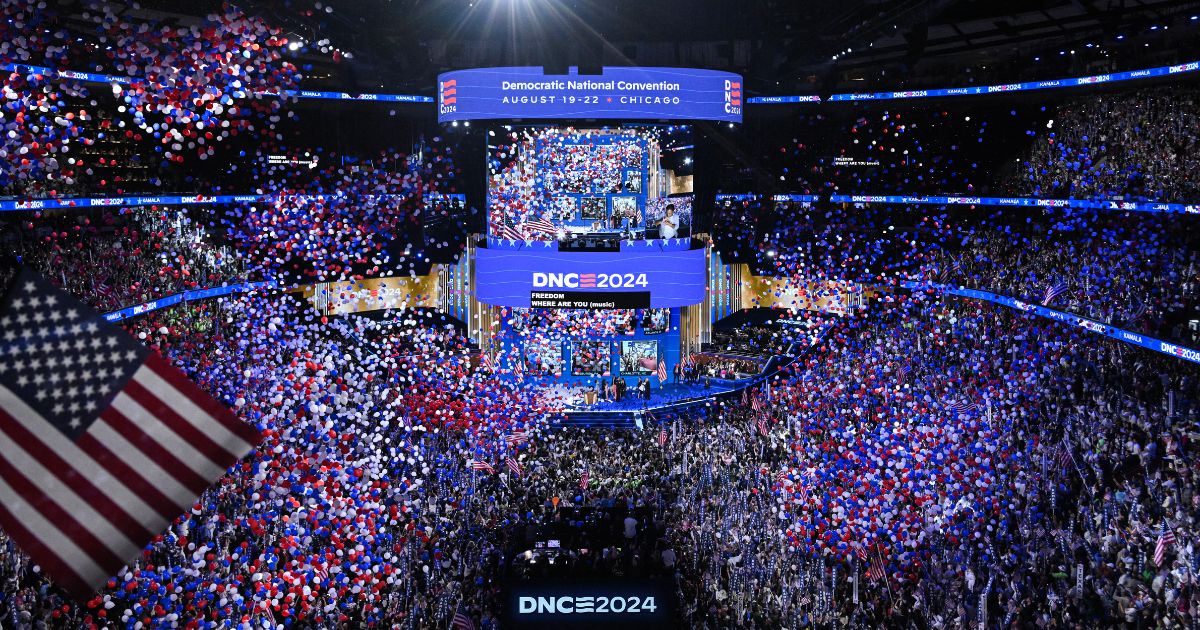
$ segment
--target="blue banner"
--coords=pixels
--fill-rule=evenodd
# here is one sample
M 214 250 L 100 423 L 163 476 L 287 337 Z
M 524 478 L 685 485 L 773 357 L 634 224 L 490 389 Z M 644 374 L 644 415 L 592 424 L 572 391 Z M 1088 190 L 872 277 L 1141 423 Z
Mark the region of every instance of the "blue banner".
M 820 195 L 792 194 L 777 194 L 770 196 L 771 201 L 778 203 L 793 202 L 810 203 L 820 201 Z M 764 195 L 752 194 L 718 194 L 714 197 L 718 203 L 726 200 L 735 201 L 755 201 L 763 199 Z
M 1088 331 L 1195 363 L 1200 363 L 1200 350 L 1188 348 L 1072 314 L 1054 310 L 1037 304 L 1029 303 L 1010 297 L 980 290 L 958 288 L 934 283 L 911 281 L 900 281 L 902 287 L 918 291 L 929 290 L 996 303 L 1027 313 L 1031 313 L 1088 330 Z
M 124 206 L 169 205 L 208 205 L 253 202 L 261 201 L 269 197 L 264 195 L 170 195 L 150 196 L 142 195 L 137 196 L 85 198 L 65 198 L 29 199 L 10 201 L 0 201 L 0 211 L 14 211 Z
M 887 203 L 921 205 L 965 205 L 1063 208 L 1159 213 L 1200 214 L 1200 203 L 1173 203 L 1109 200 L 1053 199 L 1013 197 L 863 195 L 831 195 L 829 201 L 836 203 Z M 252 203 L 277 199 L 274 195 L 179 195 L 29 199 L 0 201 L 0 212 L 98 207 L 162 205 L 213 205 L 239 203 Z M 773 202 L 817 202 L 822 198 L 816 195 L 780 194 L 769 197 Z M 748 194 L 718 194 L 715 200 L 752 201 L 765 199 L 764 195 Z M 426 203 L 442 199 L 465 201 L 465 195 L 428 195 Z M 338 194 L 325 195 L 300 195 L 295 198 L 306 199 L 337 198 Z M 362 195 L 367 198 L 383 197 L 395 195 Z
M 397 94 L 366 93 L 354 95 L 342 92 L 332 92 L 301 90 L 289 90 L 285 92 L 288 96 L 307 99 L 340 100 L 367 101 L 414 103 L 434 103 L 434 98 L 426 96 Z M 263 93 L 269 95 L 270 93 Z
M 580 75 L 574 66 L 564 75 L 546 75 L 541 67 L 502 67 L 453 71 L 438 77 L 438 122 L 486 119 L 605 119 L 642 120 L 676 119 L 742 122 L 742 78 L 737 74 L 702 69 L 666 68 L 604 67 L 601 75 Z
M 133 79 L 128 77 L 67 70 L 58 70 L 48 67 L 25 64 L 18 64 L 8 63 L 0 65 L 0 69 L 9 72 L 16 72 L 24 74 L 38 74 L 46 76 L 70 79 L 87 82 L 133 84 Z
M 110 322 L 117 321 L 144 314 L 184 302 L 218 297 L 235 293 L 243 293 L 266 288 L 274 288 L 278 285 L 274 282 L 262 281 L 187 291 L 183 293 L 171 295 L 149 302 L 124 308 L 104 315 L 105 319 Z
M 1200 70 L 1200 60 L 1182 64 L 1083 77 L 983 86 L 883 92 L 831 94 L 828 101 L 861 101 L 906 99 L 932 97 L 982 95 L 999 93 L 1075 87 L 1174 75 Z M 778 96 L 754 97 L 746 99 L 746 104 L 776 104 L 822 102 L 820 96 L 803 95 L 799 96 Z
M 59 70 L 42 66 L 9 63 L 0 65 L 0 69 L 9 72 L 18 72 L 26 74 L 39 74 L 51 77 L 70 79 L 86 82 L 132 84 L 142 80 L 129 77 L 67 70 Z M 433 97 L 414 95 L 368 93 L 355 95 L 343 92 L 333 92 L 302 90 L 288 90 L 283 93 L 290 97 L 310 99 L 367 101 L 415 103 L 434 103 Z M 275 92 L 259 92 L 258 94 L 268 96 L 279 96 Z
M 530 308 L 532 293 L 596 294 L 590 296 L 649 293 L 650 307 L 680 307 L 702 303 L 706 297 L 706 250 L 664 251 L 648 241 L 620 252 L 559 252 L 549 248 L 533 246 L 518 250 L 477 248 L 476 253 L 476 299 L 486 304 Z
M 968 205 L 1086 209 L 1159 213 L 1171 213 L 1200 214 L 1200 204 L 1193 204 L 1108 200 L 1054 199 L 1011 197 L 935 196 L 859 195 L 831 195 L 830 200 L 836 203 L 890 203 L 916 205 Z
M 1182 74 L 1200 70 L 1200 60 L 1176 65 L 1089 76 L 998 85 L 881 92 L 832 94 L 828 100 L 834 102 L 891 100 L 932 97 L 981 95 L 1010 92 L 1076 87 Z M 737 84 L 737 98 L 733 98 L 734 89 L 722 90 L 729 93 L 729 104 L 738 110 L 736 118 L 683 115 L 644 115 L 618 113 L 611 116 L 578 114 L 553 116 L 526 116 L 531 117 L 583 117 L 639 119 L 705 119 L 741 122 L 741 104 L 789 104 L 822 102 L 821 96 L 814 95 L 763 96 L 742 99 L 741 77 L 729 74 L 729 82 Z M 287 90 L 285 96 L 310 99 L 415 103 L 435 103 L 434 97 L 416 95 L 372 93 L 358 94 L 304 90 Z M 142 80 L 129 77 L 68 70 L 61 70 L 37 65 L 8 63 L 0 65 L 4 71 L 32 73 L 87 82 L 131 84 Z M 458 103 L 439 103 L 439 121 L 518 117 L 506 115 L 441 118 L 441 109 Z M 696 73 L 728 74 L 714 71 L 661 68 L 614 68 L 610 70 L 674 71 Z M 540 68 L 497 68 L 488 70 L 520 70 L 540 73 Z M 443 97 L 442 81 L 439 80 L 439 99 Z M 274 93 L 262 92 L 265 96 L 279 96 Z M 480 69 L 460 72 L 481 72 Z M 459 73 L 449 73 L 443 77 Z
M 136 196 L 88 198 L 58 198 L 0 201 L 0 211 L 18 211 L 98 207 L 126 207 L 156 205 L 214 205 L 240 203 L 253 203 L 284 198 L 307 200 L 329 199 L 345 197 L 339 193 L 324 195 L 260 195 L 256 194 L 244 195 L 182 195 Z M 465 195 L 457 194 L 439 196 L 430 194 L 426 198 L 427 203 L 441 199 L 456 199 L 465 202 Z M 359 195 L 355 198 L 373 199 L 385 197 L 404 196 L 397 194 L 377 194 L 375 195 Z

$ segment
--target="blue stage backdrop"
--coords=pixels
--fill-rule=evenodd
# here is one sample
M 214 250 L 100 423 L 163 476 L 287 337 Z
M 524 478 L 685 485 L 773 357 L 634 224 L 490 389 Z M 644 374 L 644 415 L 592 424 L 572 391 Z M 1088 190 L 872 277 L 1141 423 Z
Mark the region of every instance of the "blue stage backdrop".
M 525 378 L 553 380 L 564 383 L 594 385 L 601 377 L 610 385 L 613 377 L 623 377 L 631 387 L 638 378 L 649 377 L 653 389 L 662 385 L 657 376 L 657 360 L 665 362 L 668 383 L 674 379 L 674 368 L 680 360 L 680 309 L 630 309 L 631 327 L 610 333 L 594 330 L 572 331 L 547 327 L 539 328 L 517 323 L 539 313 L 553 314 L 548 309 L 506 310 L 502 318 L 497 340 L 501 346 L 516 350 L 501 353 L 501 368 L 514 370 L 513 361 L 523 360 Z M 577 361 L 576 353 L 585 353 L 590 357 L 604 357 L 600 362 Z M 624 352 L 641 352 L 629 362 L 622 361 Z M 579 369 L 594 364 L 598 369 L 594 372 Z M 650 313 L 659 310 L 657 318 Z
M 461 70 L 440 74 L 438 81 L 438 122 L 487 119 L 544 119 L 711 120 L 741 123 L 742 117 L 742 78 L 737 74 L 703 69 L 669 68 L 605 67 L 600 75 L 580 75 L 575 67 L 570 68 L 567 75 L 546 75 L 540 67 L 501 67 Z

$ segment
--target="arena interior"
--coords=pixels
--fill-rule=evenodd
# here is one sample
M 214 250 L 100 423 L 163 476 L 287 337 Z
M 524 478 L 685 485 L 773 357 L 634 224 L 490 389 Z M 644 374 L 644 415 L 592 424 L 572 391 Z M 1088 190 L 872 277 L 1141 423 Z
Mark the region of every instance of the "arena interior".
M 316 0 L 170 1 L 0 0 L 0 629 L 618 628 L 1191 629 L 1200 620 L 1200 0 Z

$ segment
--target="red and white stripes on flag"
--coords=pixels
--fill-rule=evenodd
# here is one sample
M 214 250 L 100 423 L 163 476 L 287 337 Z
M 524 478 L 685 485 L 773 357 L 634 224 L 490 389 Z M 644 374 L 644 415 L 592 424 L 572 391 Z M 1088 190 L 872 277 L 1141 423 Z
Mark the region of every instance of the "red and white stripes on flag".
M 766 421 L 765 416 L 760 415 L 756 421 L 756 425 L 759 433 L 764 437 L 769 436 L 769 430 Z
M 548 220 L 542 219 L 537 219 L 525 223 L 524 227 L 527 234 L 531 231 L 545 233 L 552 235 L 556 234 L 558 230 L 558 226 Z
M 658 361 L 657 370 L 657 376 L 660 381 L 666 381 L 667 377 L 667 373 L 666 364 L 664 360 L 660 358 Z
M 580 478 L 580 488 L 586 490 L 589 486 L 589 471 L 585 468 Z
M 518 461 L 511 457 L 507 457 L 506 460 L 506 464 L 509 469 L 518 477 L 522 477 L 522 469 Z
M 525 431 L 517 431 L 504 437 L 506 442 L 506 443 L 512 446 L 518 445 L 527 442 L 529 438 Z
M 495 235 L 499 238 L 514 241 L 524 240 L 524 235 L 520 230 L 513 226 L 506 223 L 502 223 L 494 229 Z
M 660 432 L 658 438 L 658 443 L 660 447 L 665 447 L 668 441 L 668 435 L 665 427 L 661 427 Z
M 1176 538 L 1173 531 L 1164 524 L 1161 532 L 1156 544 L 1154 555 L 1154 562 L 1157 568 L 1162 566 L 1167 548 L 1176 543 Z
M 28 270 L 23 270 L 0 307 L 0 335 L 10 341 L 0 342 L 0 527 L 65 590 L 84 600 L 130 560 L 220 476 L 261 441 L 261 435 L 185 377 L 180 371 L 73 297 Z
M 867 575 L 872 580 L 877 580 L 884 579 L 886 575 L 886 572 L 882 558 L 877 553 L 871 560 Z
M 481 470 L 490 473 L 494 474 L 495 471 L 492 465 L 487 462 L 480 460 L 472 460 L 471 467 L 472 469 L 477 471 Z
M 481 354 L 481 365 L 490 371 L 495 371 L 495 361 L 493 356 L 491 352 L 484 350 Z
M 1057 297 L 1069 291 L 1069 286 L 1065 281 L 1061 281 L 1053 285 L 1048 286 L 1044 294 L 1043 305 L 1048 305 Z
M 1072 457 L 1070 449 L 1064 438 L 1058 453 L 1058 460 L 1060 468 L 1066 468 L 1072 461 Z
M 476 630 L 476 626 L 471 618 L 467 616 L 460 605 L 457 609 L 452 619 L 452 627 L 458 630 Z

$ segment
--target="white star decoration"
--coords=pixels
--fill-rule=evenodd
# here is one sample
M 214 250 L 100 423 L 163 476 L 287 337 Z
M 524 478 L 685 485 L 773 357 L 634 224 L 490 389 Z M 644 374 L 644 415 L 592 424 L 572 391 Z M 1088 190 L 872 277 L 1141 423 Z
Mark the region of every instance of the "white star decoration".
M 101 328 L 94 315 L 77 308 L 54 291 L 31 282 L 24 282 L 22 291 L 10 301 L 8 311 L 0 320 L 0 378 L 8 387 L 13 388 L 50 420 L 65 430 L 75 431 L 85 428 L 130 370 L 135 368 L 140 353 L 118 337 L 120 333 Z

